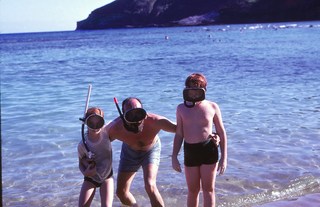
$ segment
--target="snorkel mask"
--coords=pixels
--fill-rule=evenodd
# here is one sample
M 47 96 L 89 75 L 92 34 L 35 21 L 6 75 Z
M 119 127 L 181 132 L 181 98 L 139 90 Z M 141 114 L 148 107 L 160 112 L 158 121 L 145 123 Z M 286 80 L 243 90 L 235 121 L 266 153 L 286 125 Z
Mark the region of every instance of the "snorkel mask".
M 134 108 L 129 110 L 124 113 L 124 119 L 126 123 L 126 125 L 125 126 L 128 131 L 131 131 L 135 133 L 141 132 L 143 128 L 143 121 L 146 117 L 146 111 L 142 108 Z
M 114 98 L 114 101 L 118 110 L 120 116 L 123 122 L 123 124 L 126 130 L 134 133 L 138 133 L 142 131 L 143 129 L 143 121 L 146 117 L 147 115 L 146 111 L 142 108 L 134 108 L 127 111 L 123 114 L 120 109 L 116 98 Z
M 190 108 L 194 107 L 196 102 L 203 101 L 205 98 L 205 88 L 185 88 L 183 91 L 184 105 L 189 108 Z M 190 103 L 192 104 L 189 104 Z
M 89 129 L 94 130 L 96 131 L 101 129 L 104 125 L 105 122 L 103 117 L 101 115 L 94 113 L 92 114 L 90 114 L 87 118 L 86 116 L 85 123 Z

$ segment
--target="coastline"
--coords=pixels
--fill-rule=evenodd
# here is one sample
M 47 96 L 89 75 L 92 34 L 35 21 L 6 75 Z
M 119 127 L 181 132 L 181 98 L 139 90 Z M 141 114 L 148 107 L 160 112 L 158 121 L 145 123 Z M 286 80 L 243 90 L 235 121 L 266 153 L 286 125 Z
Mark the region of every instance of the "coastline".
M 276 201 L 275 201 L 261 205 L 257 205 L 256 207 L 289 207 L 287 206 L 296 207 L 306 207 L 306 206 L 310 207 L 314 207 L 320 204 L 320 193 L 312 193 L 314 194 L 309 194 L 297 197 L 293 197 L 293 198 Z

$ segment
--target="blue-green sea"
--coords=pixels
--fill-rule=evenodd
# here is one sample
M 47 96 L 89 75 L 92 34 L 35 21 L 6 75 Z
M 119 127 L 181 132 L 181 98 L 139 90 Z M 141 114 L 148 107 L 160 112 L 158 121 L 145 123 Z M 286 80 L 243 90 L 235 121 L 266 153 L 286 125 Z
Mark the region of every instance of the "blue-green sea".
M 77 145 L 81 139 L 79 118 L 83 115 L 88 85 L 92 84 L 90 106 L 100 106 L 105 112 L 106 122 L 116 118 L 118 113 L 113 101 L 114 96 L 120 101 L 132 95 L 141 99 L 147 111 L 163 115 L 175 122 L 175 108 L 181 102 L 185 78 L 193 72 L 201 72 L 207 77 L 208 83 L 206 98 L 219 104 L 228 136 L 228 167 L 224 176 L 218 176 L 216 186 L 217 207 L 259 206 L 276 200 L 291 199 L 309 194 L 320 193 L 320 37 L 320 21 L 310 22 L 293 22 L 251 25 L 230 25 L 166 28 L 112 29 L 108 30 L 13 34 L 0 34 L 1 105 L 2 206 L 76 206 L 83 178 L 78 168 Z M 160 131 L 162 145 L 161 162 L 158 173 L 157 184 L 167 206 L 186 207 L 187 188 L 184 174 L 175 172 L 170 165 L 174 134 Z M 150 206 L 140 170 L 133 183 L 132 192 L 141 206 Z M 116 179 L 121 146 L 120 141 L 113 141 L 114 175 Z M 98 192 L 92 206 L 100 206 Z M 114 206 L 121 206 L 115 195 Z M 179 158 L 183 161 L 182 151 Z

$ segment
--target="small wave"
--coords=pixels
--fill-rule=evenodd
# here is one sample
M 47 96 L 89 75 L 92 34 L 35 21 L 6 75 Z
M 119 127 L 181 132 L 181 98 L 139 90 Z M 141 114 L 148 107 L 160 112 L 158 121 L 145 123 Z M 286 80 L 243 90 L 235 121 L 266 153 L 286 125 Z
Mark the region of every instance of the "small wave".
M 286 186 L 279 189 L 275 189 L 269 190 L 265 192 L 243 196 L 238 196 L 234 198 L 229 201 L 224 202 L 219 205 L 221 207 L 243 207 L 256 206 L 275 201 L 284 200 L 288 200 L 297 197 L 313 193 L 320 193 L 320 179 L 310 175 L 311 176 L 304 176 L 296 179 L 290 182 L 290 184 Z

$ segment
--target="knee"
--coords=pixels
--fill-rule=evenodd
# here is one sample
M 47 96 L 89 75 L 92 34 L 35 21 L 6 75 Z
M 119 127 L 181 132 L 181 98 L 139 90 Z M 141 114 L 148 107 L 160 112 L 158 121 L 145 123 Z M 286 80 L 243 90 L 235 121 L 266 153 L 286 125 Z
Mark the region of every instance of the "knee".
M 214 193 L 215 193 L 215 190 L 213 186 L 203 186 L 202 189 L 202 191 L 206 193 L 211 193 L 209 194 Z
M 145 189 L 148 194 L 155 192 L 157 189 L 156 183 L 154 182 L 146 182 L 145 185 Z
M 188 188 L 189 193 L 192 194 L 197 195 L 200 191 L 200 187 L 194 187 L 192 188 Z
M 126 197 L 125 192 L 123 189 L 118 189 L 117 187 L 116 193 L 117 197 L 121 200 L 122 200 Z

